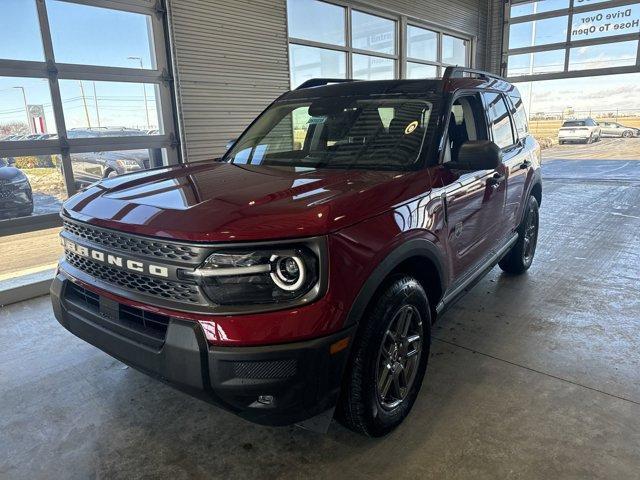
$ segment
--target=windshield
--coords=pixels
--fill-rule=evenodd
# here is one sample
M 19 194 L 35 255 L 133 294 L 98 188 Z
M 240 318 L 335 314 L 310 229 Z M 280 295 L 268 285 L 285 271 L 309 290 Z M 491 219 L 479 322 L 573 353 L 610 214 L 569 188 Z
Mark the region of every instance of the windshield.
M 274 104 L 256 121 L 225 156 L 224 161 L 240 164 L 326 168 L 363 168 L 377 170 L 405 170 L 416 163 L 432 119 L 436 117 L 433 113 L 433 102 L 410 98 L 364 98 L 333 97 Z

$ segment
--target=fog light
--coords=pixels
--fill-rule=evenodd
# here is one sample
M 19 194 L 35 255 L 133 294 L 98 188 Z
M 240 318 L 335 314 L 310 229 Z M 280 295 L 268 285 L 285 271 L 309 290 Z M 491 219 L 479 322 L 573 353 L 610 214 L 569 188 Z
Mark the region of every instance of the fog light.
M 258 396 L 258 403 L 259 403 L 266 405 L 273 405 L 275 401 L 275 400 L 274 396 L 270 395 L 262 395 Z

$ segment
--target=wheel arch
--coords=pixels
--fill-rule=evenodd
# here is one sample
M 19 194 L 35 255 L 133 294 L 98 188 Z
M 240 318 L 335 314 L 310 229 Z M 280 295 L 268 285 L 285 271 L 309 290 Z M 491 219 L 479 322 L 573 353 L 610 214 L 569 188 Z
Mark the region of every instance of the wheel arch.
M 376 267 L 364 283 L 350 309 L 345 326 L 350 326 L 360 322 L 371 302 L 390 276 L 401 273 L 412 275 L 420 282 L 427 293 L 431 309 L 432 319 L 435 319 L 435 308 L 442 297 L 447 284 L 448 278 L 447 272 L 441 251 L 437 245 L 427 239 L 413 239 L 407 241 L 390 252 Z

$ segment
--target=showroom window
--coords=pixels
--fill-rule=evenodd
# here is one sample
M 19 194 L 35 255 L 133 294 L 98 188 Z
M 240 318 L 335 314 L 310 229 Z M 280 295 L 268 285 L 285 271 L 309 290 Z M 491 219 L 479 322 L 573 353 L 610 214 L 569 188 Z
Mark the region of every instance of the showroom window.
M 320 77 L 371 80 L 402 78 L 429 78 L 441 76 L 444 68 L 448 65 L 470 66 L 471 62 L 471 39 L 455 32 L 445 32 L 441 29 L 429 26 L 400 15 L 391 15 L 384 12 L 354 8 L 346 4 L 317 0 L 288 0 L 289 53 L 291 84 L 293 88 L 310 79 Z
M 0 172 L 0 236 L 53 227 L 61 224 L 58 214 L 62 201 L 80 188 L 103 178 L 121 175 L 179 162 L 172 102 L 172 85 L 164 35 L 164 18 L 148 0 L 3 0 L 0 29 L 10 41 L 0 42 Z
M 503 65 L 506 64 L 506 74 L 513 81 L 543 80 L 600 74 L 632 73 L 640 69 L 639 39 L 640 27 L 640 2 L 620 0 L 601 1 L 571 0 L 515 0 L 511 5 L 504 29 L 508 49 L 504 52 Z

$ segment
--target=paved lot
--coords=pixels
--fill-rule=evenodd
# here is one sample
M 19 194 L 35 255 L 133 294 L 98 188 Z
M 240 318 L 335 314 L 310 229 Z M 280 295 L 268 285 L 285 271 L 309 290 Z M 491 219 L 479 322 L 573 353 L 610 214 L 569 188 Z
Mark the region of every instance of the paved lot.
M 547 161 L 555 159 L 591 160 L 640 160 L 640 138 L 603 138 L 598 142 L 587 144 L 576 143 L 561 145 L 556 145 L 549 149 L 543 150 L 543 160 Z
M 53 478 L 233 478 L 264 479 L 288 478 L 581 479 L 637 479 L 640 471 L 640 273 L 640 175 L 602 182 L 591 179 L 572 180 L 552 169 L 546 172 L 539 249 L 532 269 L 524 276 L 510 277 L 495 269 L 438 322 L 425 384 L 409 420 L 387 439 L 366 440 L 335 425 L 323 436 L 293 428 L 266 428 L 252 425 L 162 385 L 129 368 L 69 334 L 55 322 L 46 297 L 3 308 L 0 312 L 0 479 Z M 573 171 L 583 171 L 588 162 L 573 162 Z
M 52 229 L 10 236 L 0 237 L 0 252 L 2 252 L 2 260 L 0 263 L 0 281 L 7 277 L 14 276 L 18 276 L 31 271 L 48 267 L 57 262 L 62 253 L 62 248 L 58 238 L 59 228 Z

